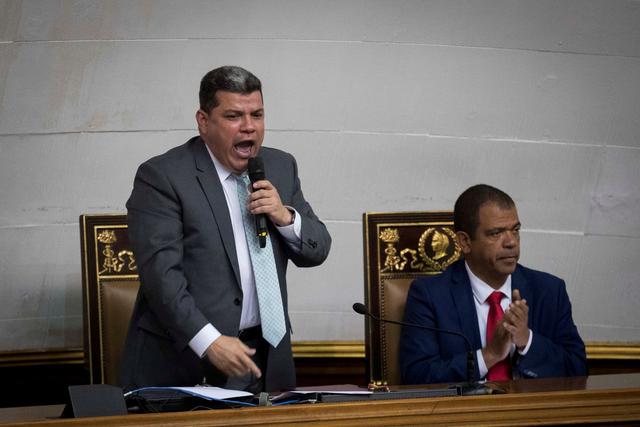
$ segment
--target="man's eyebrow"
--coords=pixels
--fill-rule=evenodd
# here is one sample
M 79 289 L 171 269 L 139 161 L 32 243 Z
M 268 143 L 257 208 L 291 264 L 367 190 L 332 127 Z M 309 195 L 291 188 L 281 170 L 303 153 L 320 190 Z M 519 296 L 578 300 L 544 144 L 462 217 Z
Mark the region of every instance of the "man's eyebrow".
M 239 108 L 230 107 L 222 111 L 225 113 L 240 113 L 241 115 L 245 111 Z M 264 108 L 260 108 L 255 110 L 250 111 L 250 114 L 253 114 L 259 112 L 264 112 Z
M 496 228 L 489 229 L 488 228 L 487 233 L 501 232 L 507 230 L 507 227 L 494 227 Z
M 517 223 L 510 227 L 497 227 L 490 229 L 487 230 L 487 234 L 488 233 L 500 232 L 521 227 L 521 223 L 519 222 L 518 222 Z

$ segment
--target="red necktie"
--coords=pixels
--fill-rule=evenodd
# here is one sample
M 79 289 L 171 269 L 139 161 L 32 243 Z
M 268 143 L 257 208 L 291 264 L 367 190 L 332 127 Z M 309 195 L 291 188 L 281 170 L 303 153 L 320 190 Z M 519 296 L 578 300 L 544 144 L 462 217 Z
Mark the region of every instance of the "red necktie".
M 503 317 L 504 313 L 502 308 L 500 302 L 504 295 L 501 292 L 495 291 L 486 299 L 490 307 L 487 322 L 486 339 L 487 345 L 492 339 L 494 330 Z M 509 355 L 507 357 L 490 368 L 486 377 L 490 381 L 496 381 L 511 380 L 511 371 L 509 361 Z

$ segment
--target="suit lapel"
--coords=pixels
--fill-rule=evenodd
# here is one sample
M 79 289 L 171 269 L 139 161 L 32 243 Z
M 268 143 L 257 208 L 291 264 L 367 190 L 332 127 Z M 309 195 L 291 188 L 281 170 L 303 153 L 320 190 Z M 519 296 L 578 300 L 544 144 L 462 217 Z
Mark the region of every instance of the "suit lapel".
M 213 214 L 220 234 L 223 242 L 226 253 L 231 264 L 238 284 L 240 286 L 240 276 L 234 237 L 229 211 L 221 184 L 214 165 L 203 141 L 199 137 L 194 146 L 194 155 L 197 172 L 197 178 L 199 182 Z
M 522 272 L 520 265 L 517 265 L 516 269 L 512 275 L 512 293 L 514 289 L 519 289 L 520 295 L 522 299 L 526 299 L 530 309 L 529 314 L 531 317 L 531 304 L 533 300 L 533 295 L 531 294 L 531 290 Z
M 520 265 L 517 265 L 515 270 L 511 277 L 512 279 L 512 291 L 518 289 L 520 293 L 520 297 L 526 300 L 529 307 L 529 314 L 528 325 L 531 329 L 531 315 L 532 317 L 531 303 L 533 300 L 530 287 L 528 285 L 527 281 L 522 273 Z M 519 369 L 516 368 L 519 365 L 521 357 L 517 351 L 514 351 L 512 357 L 512 363 L 513 369 L 512 371 L 514 379 L 518 379 L 521 375 Z
M 473 294 L 467 272 L 464 265 L 464 259 L 455 263 L 452 267 L 452 286 L 451 290 L 453 299 L 460 321 L 462 329 L 462 333 L 469 338 L 473 347 L 476 349 L 481 347 L 481 342 L 478 323 Z

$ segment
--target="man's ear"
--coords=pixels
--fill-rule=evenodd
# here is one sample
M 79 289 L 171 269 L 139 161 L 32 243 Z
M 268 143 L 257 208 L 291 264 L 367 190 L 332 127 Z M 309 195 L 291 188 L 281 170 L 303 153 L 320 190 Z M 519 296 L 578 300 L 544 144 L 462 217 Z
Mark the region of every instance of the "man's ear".
M 462 250 L 463 254 L 467 254 L 470 253 L 471 249 L 471 239 L 467 232 L 461 231 L 459 231 L 455 233 L 459 244 Z
M 201 109 L 198 109 L 195 115 L 196 120 L 198 128 L 201 134 L 206 128 L 208 118 L 207 114 Z

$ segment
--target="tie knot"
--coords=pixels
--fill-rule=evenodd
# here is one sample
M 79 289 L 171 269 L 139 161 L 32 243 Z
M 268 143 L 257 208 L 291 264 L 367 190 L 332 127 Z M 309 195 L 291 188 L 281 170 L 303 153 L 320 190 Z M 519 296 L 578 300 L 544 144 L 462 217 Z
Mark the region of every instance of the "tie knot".
M 493 291 L 489 296 L 486 301 L 488 302 L 490 306 L 497 305 L 499 305 L 503 297 L 503 293 L 498 291 Z
M 243 184 L 248 185 L 249 183 L 249 178 L 246 172 L 240 175 L 234 175 L 237 182 Z

